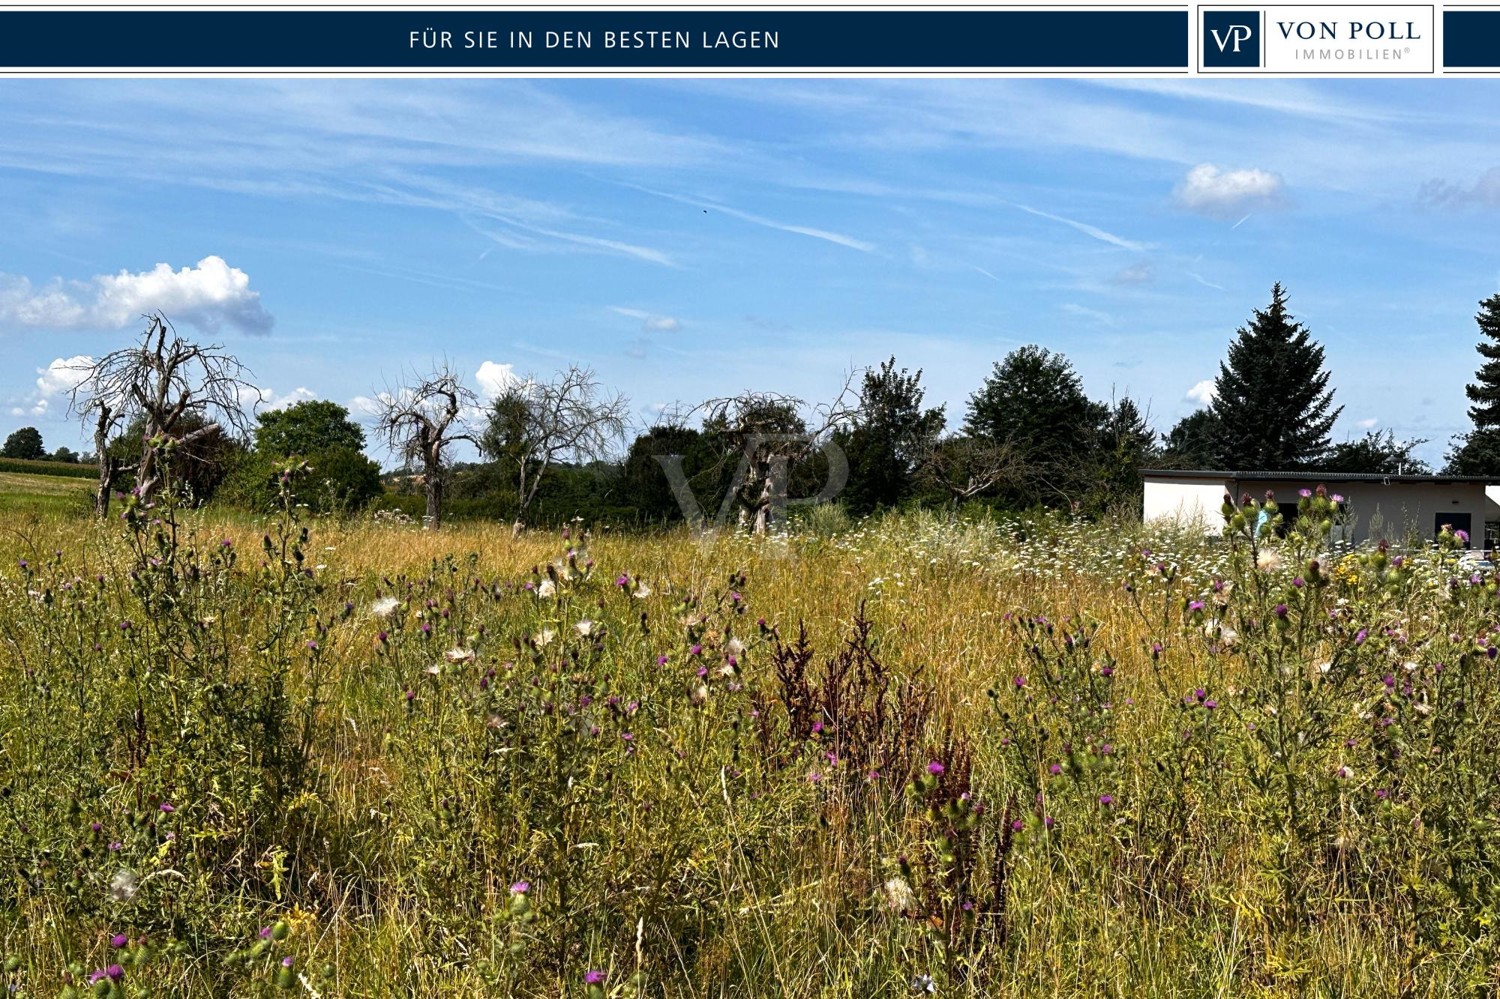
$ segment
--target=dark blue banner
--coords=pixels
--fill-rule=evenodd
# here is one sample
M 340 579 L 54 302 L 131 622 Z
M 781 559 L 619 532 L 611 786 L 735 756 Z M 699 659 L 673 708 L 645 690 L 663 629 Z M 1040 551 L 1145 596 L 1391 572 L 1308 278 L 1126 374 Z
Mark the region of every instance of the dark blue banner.
M 773 70 L 785 68 L 962 69 L 1186 69 L 1189 64 L 1189 16 L 1186 10 L 896 11 L 367 11 L 106 11 L 0 11 L 0 68 L 16 70 L 84 69 L 340 69 L 481 70 L 664 69 Z
M 1500 11 L 1466 10 L 1449 9 L 1443 12 L 1443 46 L 1442 63 L 1445 68 L 1500 68 Z

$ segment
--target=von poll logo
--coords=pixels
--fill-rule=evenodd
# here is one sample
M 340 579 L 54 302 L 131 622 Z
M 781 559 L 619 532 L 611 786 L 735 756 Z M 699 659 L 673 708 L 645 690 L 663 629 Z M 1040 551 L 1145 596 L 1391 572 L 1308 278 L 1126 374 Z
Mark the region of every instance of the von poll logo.
M 1202 16 L 1201 33 L 1203 68 L 1231 68 L 1258 67 L 1261 63 L 1261 11 L 1205 11 Z
M 1199 71 L 1206 73 L 1240 73 L 1251 72 L 1341 74 L 1431 74 L 1435 68 L 1435 8 L 1431 5 L 1337 5 L 1267 6 L 1254 11 L 1199 7 Z

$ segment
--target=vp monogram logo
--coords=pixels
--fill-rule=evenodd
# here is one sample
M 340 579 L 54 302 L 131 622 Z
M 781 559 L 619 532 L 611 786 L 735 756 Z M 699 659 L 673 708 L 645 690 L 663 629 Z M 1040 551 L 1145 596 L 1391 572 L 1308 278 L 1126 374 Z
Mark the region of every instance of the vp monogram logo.
M 1222 54 L 1226 50 L 1226 46 L 1233 45 L 1232 52 L 1240 53 L 1242 43 L 1250 41 L 1254 35 L 1254 30 L 1248 25 L 1236 24 L 1230 26 L 1225 32 L 1218 29 L 1211 29 L 1210 33 Z
M 1206 68 L 1235 68 L 1256 67 L 1260 65 L 1260 35 L 1262 16 L 1260 11 L 1223 11 L 1211 10 L 1202 12 L 1202 54 L 1201 67 Z

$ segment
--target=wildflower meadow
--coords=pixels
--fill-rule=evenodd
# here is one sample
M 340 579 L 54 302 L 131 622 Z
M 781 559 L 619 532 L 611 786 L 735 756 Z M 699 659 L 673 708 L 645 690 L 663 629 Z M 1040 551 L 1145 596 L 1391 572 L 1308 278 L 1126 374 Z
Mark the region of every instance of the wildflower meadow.
M 1500 606 L 1494 574 L 1471 567 L 1451 531 L 1422 549 L 1330 550 L 1325 543 L 1337 503 L 1320 490 L 1281 510 L 1252 497 L 1227 498 L 1224 533 L 1059 518 L 964 519 L 938 512 L 814 519 L 775 533 L 619 533 L 600 524 L 525 533 L 474 523 L 427 531 L 397 522 L 312 516 L 290 500 L 264 518 L 127 499 L 106 523 L 63 512 L 10 512 L 0 538 L 0 974 L 10 994 L 29 996 L 867 996 L 1488 995 L 1500 969 Z

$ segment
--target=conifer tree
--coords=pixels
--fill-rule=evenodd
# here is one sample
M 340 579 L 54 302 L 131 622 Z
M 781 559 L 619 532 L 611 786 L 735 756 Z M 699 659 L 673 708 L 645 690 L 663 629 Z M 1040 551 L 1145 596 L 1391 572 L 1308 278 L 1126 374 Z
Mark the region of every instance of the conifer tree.
M 1484 359 L 1476 373 L 1475 382 L 1466 385 L 1466 394 L 1473 404 L 1468 411 L 1475 428 L 1471 433 L 1455 439 L 1453 448 L 1447 456 L 1448 474 L 1489 475 L 1500 474 L 1500 293 L 1479 302 L 1480 310 L 1475 319 L 1484 338 L 1475 347 Z
M 1327 388 L 1329 374 L 1323 370 L 1324 349 L 1311 340 L 1309 331 L 1288 313 L 1286 290 L 1277 282 L 1268 308 L 1255 311 L 1250 324 L 1240 328 L 1220 369 L 1211 410 L 1216 421 L 1217 451 L 1230 470 L 1284 470 L 1311 466 L 1328 453 L 1331 429 L 1342 408 L 1333 406 L 1333 390 Z

